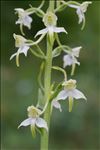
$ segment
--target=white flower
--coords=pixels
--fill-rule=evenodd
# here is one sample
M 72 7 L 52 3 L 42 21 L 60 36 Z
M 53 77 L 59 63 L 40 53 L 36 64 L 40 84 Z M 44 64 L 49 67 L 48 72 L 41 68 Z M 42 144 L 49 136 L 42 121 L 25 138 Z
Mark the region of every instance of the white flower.
M 66 66 L 70 66 L 74 64 L 76 64 L 80 65 L 80 62 L 77 61 L 77 59 L 79 56 L 80 50 L 82 47 L 81 46 L 79 47 L 74 48 L 70 51 L 69 51 L 67 55 L 64 55 L 63 60 L 64 63 L 63 64 L 64 69 Z
M 29 106 L 27 110 L 28 112 L 28 118 L 23 121 L 19 126 L 18 128 L 22 126 L 26 126 L 30 125 L 35 128 L 36 127 L 41 128 L 45 128 L 48 132 L 48 129 L 46 121 L 40 117 L 39 116 L 41 113 L 41 111 L 37 108 L 33 106 Z
M 66 100 L 68 97 L 69 103 L 69 113 L 72 109 L 73 101 L 74 97 L 76 99 L 81 99 L 81 98 L 86 100 L 86 98 L 82 92 L 77 89 L 76 88 L 76 80 L 75 80 L 69 79 L 71 80 L 66 81 L 61 85 L 64 86 L 64 90 L 60 91 L 60 92 L 55 99 L 52 104 L 55 108 L 57 108 L 61 110 L 61 107 L 59 102 L 57 101 L 62 100 Z
M 25 56 L 27 56 L 27 52 L 30 47 L 30 44 L 26 43 L 28 40 L 27 40 L 22 36 L 14 34 L 13 35 L 13 36 L 15 40 L 15 47 L 19 48 L 18 49 L 18 51 L 11 56 L 10 59 L 10 60 L 14 58 L 16 55 L 16 63 L 18 67 L 19 65 L 19 54 L 24 53 Z
M 62 27 L 56 27 L 57 20 L 57 16 L 53 13 L 52 12 L 48 12 L 44 15 L 43 19 L 44 25 L 45 23 L 46 28 L 39 31 L 37 33 L 35 37 L 39 35 L 48 33 L 52 35 L 54 33 L 58 33 L 63 32 L 67 33 L 65 29 Z
M 79 23 L 78 21 L 79 25 L 82 21 L 83 23 L 82 30 L 84 28 L 85 22 L 85 15 L 84 14 L 87 10 L 88 5 L 92 3 L 93 2 L 86 2 L 88 1 L 84 2 L 78 6 L 79 5 L 69 4 L 69 7 L 75 8 L 76 10 L 76 12 L 79 18 Z
M 31 13 L 29 13 L 23 9 L 21 8 L 17 8 L 14 10 L 18 13 L 18 17 L 19 17 L 17 21 L 16 20 L 16 24 L 24 25 L 25 26 L 29 28 L 30 29 L 31 28 L 32 18 L 28 15 Z

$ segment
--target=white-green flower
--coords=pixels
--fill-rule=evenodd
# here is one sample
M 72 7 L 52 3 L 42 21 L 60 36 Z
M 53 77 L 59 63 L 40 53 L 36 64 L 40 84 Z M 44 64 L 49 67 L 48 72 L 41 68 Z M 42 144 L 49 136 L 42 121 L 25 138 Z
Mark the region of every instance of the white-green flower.
M 87 10 L 88 5 L 92 3 L 93 2 L 88 1 L 90 2 L 87 1 L 85 2 L 83 2 L 83 3 L 79 5 L 69 4 L 68 6 L 76 9 L 76 12 L 78 16 L 79 20 L 78 24 L 79 22 L 79 25 L 82 21 L 83 23 L 82 30 L 84 28 L 85 22 L 85 13 Z
M 48 129 L 46 121 L 40 117 L 38 116 L 41 114 L 41 110 L 40 110 L 32 105 L 33 106 L 29 106 L 27 110 L 28 112 L 28 118 L 23 121 L 19 126 L 18 128 L 22 126 L 26 126 L 30 125 L 31 127 L 35 129 L 36 127 L 39 128 L 43 128 L 47 130 L 48 132 Z
M 19 24 L 23 26 L 23 25 L 29 28 L 30 29 L 31 28 L 32 18 L 28 15 L 30 15 L 30 12 L 28 12 L 21 8 L 17 8 L 14 10 L 18 13 L 18 17 L 19 17 L 17 21 L 16 20 L 16 24 Z
M 76 64 L 80 65 L 80 62 L 77 61 L 77 59 L 79 56 L 80 50 L 82 47 L 81 46 L 79 47 L 73 48 L 70 52 L 69 50 L 67 55 L 64 55 L 63 60 L 63 65 L 64 69 L 66 66 L 70 66 L 74 64 Z
M 11 56 L 10 59 L 10 60 L 14 58 L 16 55 L 16 65 L 19 66 L 19 54 L 24 53 L 25 56 L 27 56 L 27 52 L 30 47 L 31 44 L 28 43 L 28 39 L 27 41 L 23 36 L 19 35 L 13 34 L 13 36 L 15 40 L 15 47 L 19 48 L 18 49 L 18 51 Z
M 75 80 L 69 79 L 71 80 L 66 81 L 61 85 L 64 86 L 64 89 L 61 91 L 60 92 L 55 99 L 52 104 L 54 107 L 60 109 L 61 112 L 61 107 L 59 101 L 60 100 L 67 100 L 68 97 L 69 103 L 69 112 L 71 112 L 73 104 L 73 99 L 85 99 L 86 101 L 86 98 L 82 92 L 77 89 L 76 88 L 76 80 Z
M 56 27 L 57 21 L 57 17 L 54 13 L 50 12 L 48 12 L 44 15 L 43 19 L 44 25 L 45 23 L 46 28 L 41 30 L 37 32 L 36 36 L 43 34 L 49 33 L 51 35 L 54 33 L 58 33 L 63 32 L 67 33 L 67 31 L 62 27 Z

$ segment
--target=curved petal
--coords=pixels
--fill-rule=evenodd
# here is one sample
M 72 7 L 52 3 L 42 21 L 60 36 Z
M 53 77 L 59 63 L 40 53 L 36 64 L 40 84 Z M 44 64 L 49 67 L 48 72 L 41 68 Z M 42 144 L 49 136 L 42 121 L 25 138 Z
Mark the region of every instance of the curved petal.
M 11 55 L 10 60 L 11 60 L 15 57 L 17 53 L 13 53 L 15 54 Z
M 26 45 L 22 47 L 20 53 L 24 53 L 25 56 L 27 56 L 27 52 L 29 48 L 29 46 L 26 46 Z
M 93 2 L 84 2 L 81 4 L 81 8 L 84 13 L 88 10 L 87 9 L 88 5 L 92 3 Z
M 72 4 L 68 4 L 69 7 L 77 9 L 79 6 Z
M 73 64 L 74 64 L 80 65 L 80 61 L 79 63 L 78 61 L 74 56 L 73 58 Z
M 33 125 L 34 126 L 36 122 L 36 118 L 31 118 L 31 125 Z
M 80 49 L 83 47 L 80 46 L 72 49 L 72 53 L 75 57 L 79 57 Z
M 67 35 L 67 31 L 62 27 L 54 27 L 54 32 L 56 33 L 65 32 Z
M 48 29 L 46 28 L 44 29 L 43 29 L 37 32 L 35 36 L 36 37 L 39 35 L 44 34 L 48 32 Z
M 18 128 L 22 126 L 27 126 L 31 124 L 32 118 L 27 118 L 29 119 L 26 119 L 22 122 L 21 123 L 18 127 Z
M 79 7 L 76 12 L 79 18 L 79 23 L 78 21 L 79 24 L 84 20 L 85 16 L 81 9 L 79 8 L 81 7 Z
M 45 120 L 39 117 L 39 118 L 36 119 L 36 123 L 37 127 L 41 128 L 45 128 L 48 132 L 48 129 L 47 124 Z
M 86 100 L 86 98 L 84 94 L 80 91 L 76 89 L 75 89 L 73 90 L 72 91 L 72 97 L 76 99 L 80 99 L 81 98 Z
M 25 12 L 24 9 L 20 8 L 15 8 L 14 10 L 18 13 L 24 13 Z
M 60 103 L 56 100 L 54 99 L 52 102 L 52 106 L 60 110 L 60 113 L 62 111 Z
M 32 18 L 30 16 L 26 15 L 23 20 L 23 25 L 28 27 L 30 30 L 31 26 Z
M 53 34 L 55 31 L 54 32 L 54 28 L 55 27 L 51 26 L 46 27 L 48 28 L 49 35 L 53 36 Z
M 56 99 L 58 100 L 62 100 L 60 99 L 65 100 L 68 96 L 67 90 L 62 90 L 58 95 Z
M 63 60 L 64 64 L 63 65 L 64 69 L 66 66 L 69 66 L 73 64 L 73 59 L 71 55 L 64 55 Z
M 14 23 L 17 24 L 23 24 L 23 21 L 20 19 L 19 19 Z

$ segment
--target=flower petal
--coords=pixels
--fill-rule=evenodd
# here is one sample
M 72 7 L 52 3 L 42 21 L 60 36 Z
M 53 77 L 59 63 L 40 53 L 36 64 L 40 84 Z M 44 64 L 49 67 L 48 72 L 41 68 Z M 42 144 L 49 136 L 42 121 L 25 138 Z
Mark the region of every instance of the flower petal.
M 69 66 L 73 64 L 73 59 L 71 55 L 64 55 L 63 60 L 64 64 L 63 65 L 64 69 L 66 66 Z
M 45 120 L 39 117 L 39 118 L 36 119 L 36 123 L 37 127 L 41 128 L 45 128 L 48 132 L 48 129 L 47 124 Z
M 56 31 L 54 31 L 54 28 L 55 27 L 51 26 L 46 27 L 48 28 L 48 31 L 50 35 L 54 35 L 52 34 Z
M 88 10 L 87 9 L 88 5 L 92 3 L 93 2 L 84 2 L 81 4 L 81 8 L 84 13 Z
M 70 66 L 74 64 L 76 64 L 80 65 L 80 61 L 79 63 L 76 58 L 71 54 L 67 54 L 69 55 L 64 55 L 63 60 L 63 65 L 64 69 L 66 66 Z
M 29 46 L 23 45 L 25 46 L 22 46 L 20 53 L 24 53 L 25 56 L 27 56 L 27 51 L 28 53 Z
M 80 8 L 81 7 L 79 7 L 76 12 L 79 18 L 79 23 L 78 21 L 79 25 L 85 18 L 85 15 L 84 14 Z
M 56 33 L 65 32 L 67 35 L 67 31 L 62 27 L 54 27 L 54 32 Z
M 80 46 L 72 49 L 72 53 L 75 57 L 79 57 L 80 49 L 83 47 Z
M 68 96 L 68 94 L 66 90 L 62 90 L 58 95 L 56 99 L 58 100 L 62 100 L 60 99 L 65 100 Z
M 44 34 L 48 32 L 48 29 L 46 28 L 44 29 L 43 29 L 37 32 L 35 36 L 36 37 L 39 35 Z
M 15 8 L 14 10 L 18 13 L 23 13 L 24 11 L 24 9 L 20 8 Z
M 10 60 L 11 60 L 15 57 L 17 53 L 13 53 L 15 54 L 11 55 Z
M 18 127 L 18 128 L 22 126 L 27 126 L 31 124 L 32 118 L 27 118 L 29 119 L 26 119 L 22 122 L 21 123 Z
M 84 94 L 80 91 L 76 89 L 73 89 L 72 92 L 72 97 L 78 99 L 80 99 L 81 98 L 86 100 L 87 99 Z
M 36 122 L 36 118 L 31 118 L 31 125 L 33 125 L 34 126 Z
M 31 26 L 32 18 L 30 16 L 26 15 L 23 19 L 23 25 L 28 27 L 30 30 Z
M 79 63 L 75 57 L 73 57 L 73 64 L 74 64 L 80 65 L 80 61 Z
M 55 99 L 52 101 L 52 106 L 53 106 L 61 111 L 59 112 L 62 112 L 61 106 L 59 102 Z
M 68 4 L 68 6 L 72 8 L 76 8 L 76 10 L 79 6 L 72 4 Z

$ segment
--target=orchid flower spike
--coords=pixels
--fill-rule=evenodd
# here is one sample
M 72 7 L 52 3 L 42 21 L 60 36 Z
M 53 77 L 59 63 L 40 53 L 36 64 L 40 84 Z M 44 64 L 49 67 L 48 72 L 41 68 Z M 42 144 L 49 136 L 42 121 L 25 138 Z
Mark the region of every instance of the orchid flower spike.
M 77 61 L 78 56 L 79 58 L 80 49 L 83 47 L 79 46 L 81 47 L 72 48 L 70 52 L 69 50 L 67 55 L 64 55 L 63 60 L 63 66 L 64 68 L 68 66 L 71 66 L 72 64 L 72 71 L 71 75 L 75 74 L 74 73 L 75 68 L 75 64 L 80 65 L 80 62 Z
M 20 24 L 20 29 L 23 35 L 24 35 L 23 30 L 23 26 L 25 26 L 29 28 L 27 29 L 31 29 L 32 18 L 28 15 L 30 15 L 30 12 L 28 12 L 21 8 L 16 8 L 15 10 L 18 15 L 19 18 L 18 19 L 16 22 L 16 24 Z
M 83 29 L 85 25 L 85 13 L 87 10 L 88 5 L 92 3 L 91 1 L 88 2 L 87 0 L 86 2 L 82 2 L 84 3 L 78 5 L 70 4 L 68 6 L 76 9 L 76 12 L 78 16 L 79 20 L 78 24 L 79 22 L 79 24 L 83 22 L 82 28 L 80 29 Z
M 44 16 L 43 19 L 44 24 L 46 27 L 46 28 L 39 31 L 37 33 L 35 37 L 39 35 L 48 33 L 48 34 L 52 36 L 54 32 L 55 33 L 65 32 L 67 35 L 67 31 L 62 27 L 56 27 L 57 21 L 57 16 L 53 13 L 48 11 Z
M 61 85 L 65 88 L 61 91 L 60 92 L 55 99 L 52 104 L 55 108 L 58 108 L 61 112 L 61 107 L 59 102 L 57 101 L 62 100 L 66 100 L 68 97 L 69 103 L 69 112 L 73 111 L 72 110 L 73 102 L 74 97 L 76 99 L 81 99 L 81 98 L 86 100 L 86 98 L 82 92 L 77 89 L 76 88 L 76 80 L 74 80 L 70 79 L 70 80 L 64 82 L 64 83 Z
M 19 35 L 16 35 L 14 32 L 13 36 L 15 40 L 15 47 L 19 48 L 18 49 L 18 51 L 11 56 L 10 59 L 10 60 L 14 58 L 16 55 L 16 64 L 19 68 L 19 55 L 20 53 L 24 53 L 25 56 L 27 56 L 27 52 L 30 47 L 32 43 L 28 40 L 26 40 L 23 36 Z
M 22 125 L 23 126 L 25 127 L 30 125 L 31 127 L 31 131 L 34 132 L 35 135 L 35 129 L 38 128 L 42 128 L 46 129 L 47 132 L 48 130 L 48 129 L 46 121 L 40 117 L 39 117 L 41 113 L 41 110 L 37 108 L 32 105 L 33 106 L 29 106 L 27 109 L 28 113 L 28 118 L 26 119 L 22 122 L 21 123 L 18 127 L 19 129 Z

